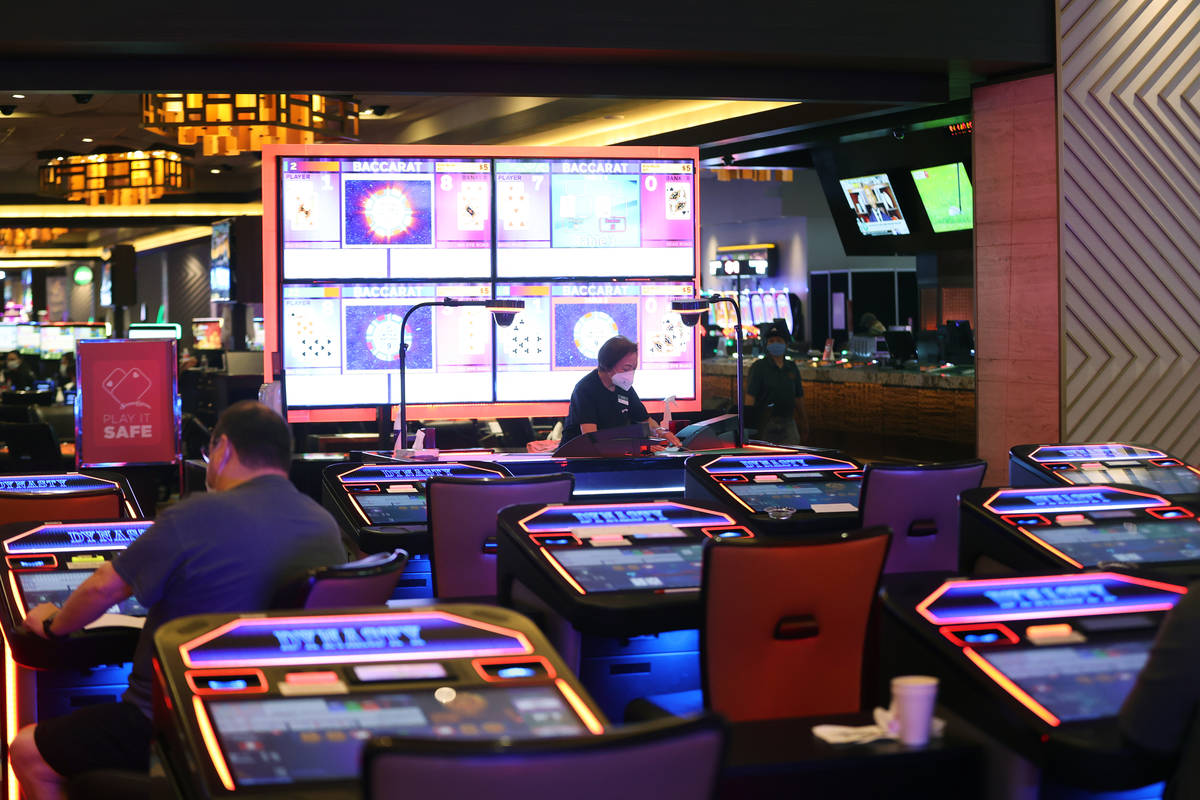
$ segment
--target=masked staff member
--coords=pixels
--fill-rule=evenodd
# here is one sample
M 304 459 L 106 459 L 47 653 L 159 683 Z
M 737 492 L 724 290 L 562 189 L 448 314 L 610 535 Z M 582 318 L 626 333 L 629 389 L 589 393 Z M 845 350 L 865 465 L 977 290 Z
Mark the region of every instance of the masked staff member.
M 758 439 L 778 444 L 798 445 L 808 433 L 803 404 L 803 390 L 799 370 L 795 362 L 785 358 L 787 346 L 787 330 L 774 325 L 766 334 L 767 355 L 754 363 L 750 369 L 746 389 L 748 404 L 753 409 L 751 418 L 757 425 Z
M 566 442 L 581 434 L 648 421 L 653 430 L 672 444 L 679 446 L 678 438 L 650 417 L 633 386 L 635 374 L 638 364 L 638 344 L 623 336 L 616 336 L 605 342 L 598 351 L 597 360 L 598 366 L 578 382 L 571 396 L 568 414 L 564 424 L 562 440 Z

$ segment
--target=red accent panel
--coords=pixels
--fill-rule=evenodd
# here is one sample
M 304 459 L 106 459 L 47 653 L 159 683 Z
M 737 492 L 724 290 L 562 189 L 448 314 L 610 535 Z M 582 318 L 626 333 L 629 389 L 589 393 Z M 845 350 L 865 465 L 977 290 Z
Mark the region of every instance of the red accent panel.
M 755 538 L 754 533 L 748 528 L 744 526 L 722 526 L 716 527 L 701 528 L 701 531 L 710 538 L 716 539 L 720 537 L 714 535 L 713 531 L 717 531 L 724 532 L 734 530 L 743 532 L 744 536 L 740 537 L 730 537 L 733 538 Z
M 1190 518 L 1196 516 L 1193 512 L 1185 508 L 1177 506 L 1170 506 L 1168 507 L 1153 509 L 1146 509 L 1148 513 L 1157 518 L 1164 519 Z M 1167 512 L 1171 512 L 1171 516 L 1167 517 Z
M 555 533 L 534 534 L 529 534 L 530 539 L 539 546 L 543 546 L 541 540 L 549 538 L 552 539 L 561 539 L 568 538 L 572 540 L 573 544 L 578 545 L 582 544 L 581 540 L 573 535 L 568 533 Z
M 979 647 L 979 643 L 968 643 L 957 634 L 975 632 L 985 632 L 992 631 L 998 633 L 1006 639 L 1008 644 L 1019 644 L 1019 637 L 1008 626 L 997 623 L 954 625 L 939 627 L 939 632 L 955 645 L 961 647 Z
M 1024 514 L 1022 515 L 1002 515 L 1001 519 L 1009 524 L 1018 527 L 1022 527 L 1017 520 L 1028 519 L 1038 519 L 1042 525 L 1050 525 L 1050 521 L 1043 515 L 1037 514 Z
M 474 659 L 471 663 L 475 671 L 485 682 L 521 683 L 521 679 L 506 679 L 498 678 L 488 674 L 484 668 L 486 666 L 506 664 L 527 664 L 533 662 L 541 664 L 546 673 L 527 680 L 543 681 L 547 679 L 553 679 L 557 677 L 557 673 L 552 663 L 544 657 L 539 655 L 524 656 L 492 657 Z
M 48 554 L 30 554 L 6 557 L 9 568 L 14 572 L 40 571 L 57 569 L 58 561 L 56 554 L 50 553 Z M 45 566 L 34 568 L 20 568 L 14 567 L 15 562 L 31 558 L 48 558 L 49 562 Z
M 121 496 L 118 488 L 114 487 L 111 493 L 101 494 L 90 494 L 86 496 L 53 495 L 26 497 L 8 495 L 0 497 L 0 519 L 11 521 L 69 521 L 102 519 L 116 520 L 121 518 Z
M 203 696 L 219 696 L 266 693 L 268 689 L 268 682 L 262 670 L 255 668 L 238 669 L 190 670 L 185 671 L 185 681 L 189 689 L 194 695 Z M 245 689 L 235 690 L 214 690 L 199 686 L 195 682 L 195 677 L 211 677 L 233 679 L 242 677 L 249 674 L 255 675 L 259 682 L 259 686 L 249 686 Z M 165 680 L 163 697 L 169 697 L 169 693 L 165 689 Z

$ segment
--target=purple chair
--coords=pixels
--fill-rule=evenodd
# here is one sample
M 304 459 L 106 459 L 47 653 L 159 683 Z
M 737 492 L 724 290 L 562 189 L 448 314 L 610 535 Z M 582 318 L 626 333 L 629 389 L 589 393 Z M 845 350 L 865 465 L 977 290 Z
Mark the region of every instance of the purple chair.
M 389 600 L 408 561 L 408 553 L 401 548 L 390 552 L 375 553 L 356 561 L 313 569 L 284 587 L 276 596 L 272 604 L 273 608 L 329 609 L 362 606 L 384 605 Z
M 864 473 L 860 505 L 863 527 L 886 525 L 892 529 L 893 537 L 883 574 L 932 571 L 955 571 L 958 567 L 959 531 L 959 494 L 964 490 L 981 486 L 987 465 L 982 459 L 939 464 L 911 465 L 869 464 Z
M 681 720 L 668 720 L 618 728 L 605 735 L 554 739 L 484 740 L 439 740 L 381 736 L 369 741 L 364 752 L 364 799 L 417 798 L 424 800 L 454 800 L 476 797 L 492 800 L 528 800 L 569 794 L 572 800 L 697 800 L 712 797 L 723 754 L 725 733 L 718 717 L 708 715 Z
M 437 477 L 427 480 L 426 489 L 433 573 L 434 596 L 441 599 L 495 597 L 497 587 L 496 564 L 496 519 L 500 510 L 512 505 L 531 503 L 568 503 L 574 487 L 574 476 L 566 473 L 517 478 L 481 479 Z

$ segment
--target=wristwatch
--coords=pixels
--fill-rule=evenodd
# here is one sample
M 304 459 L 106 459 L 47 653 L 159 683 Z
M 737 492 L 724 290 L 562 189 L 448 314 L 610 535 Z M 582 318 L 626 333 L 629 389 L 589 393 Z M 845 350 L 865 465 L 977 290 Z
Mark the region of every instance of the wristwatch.
M 66 634 L 57 634 L 52 631 L 52 624 L 56 617 L 57 612 L 43 619 L 43 630 L 47 638 L 51 640 L 60 640 L 66 638 Z

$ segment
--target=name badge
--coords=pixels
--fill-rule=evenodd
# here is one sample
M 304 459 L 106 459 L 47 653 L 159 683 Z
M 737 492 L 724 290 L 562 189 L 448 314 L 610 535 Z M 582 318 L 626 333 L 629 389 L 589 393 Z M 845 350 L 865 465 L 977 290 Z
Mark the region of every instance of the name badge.
M 618 395 L 617 399 L 619 404 L 627 406 L 629 405 L 629 398 L 623 395 Z

